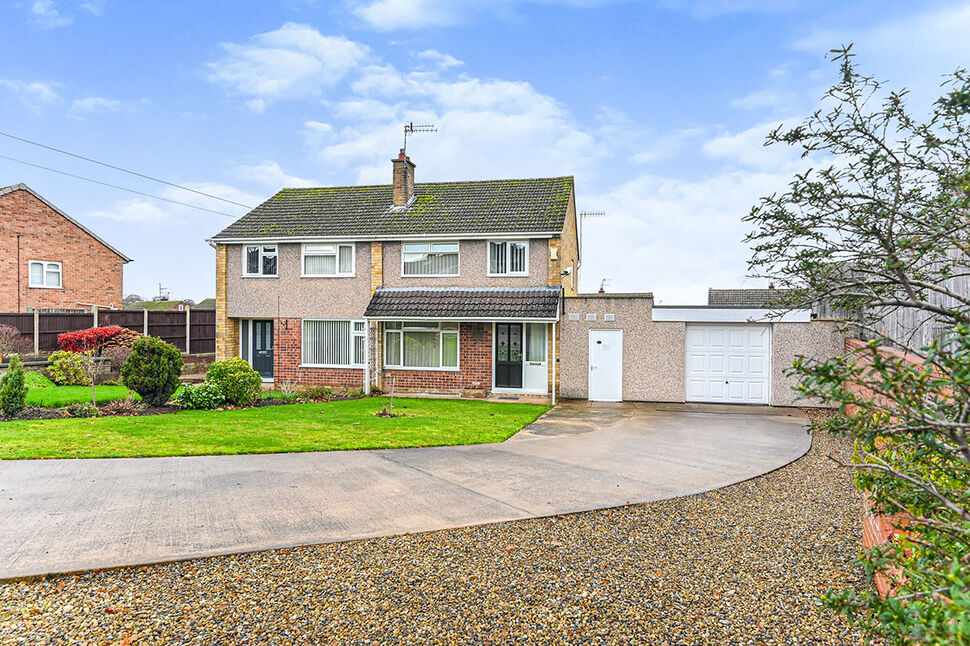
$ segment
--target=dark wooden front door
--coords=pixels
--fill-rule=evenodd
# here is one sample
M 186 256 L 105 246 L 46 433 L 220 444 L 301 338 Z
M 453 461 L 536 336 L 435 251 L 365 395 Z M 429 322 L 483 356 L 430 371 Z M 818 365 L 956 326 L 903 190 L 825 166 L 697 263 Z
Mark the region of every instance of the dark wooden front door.
M 254 320 L 252 324 L 253 328 L 252 332 L 253 336 L 253 351 L 252 364 L 254 369 L 264 378 L 273 378 L 273 320 Z
M 495 387 L 500 388 L 521 388 L 523 381 L 523 326 L 519 323 L 497 323 L 496 328 L 495 369 Z

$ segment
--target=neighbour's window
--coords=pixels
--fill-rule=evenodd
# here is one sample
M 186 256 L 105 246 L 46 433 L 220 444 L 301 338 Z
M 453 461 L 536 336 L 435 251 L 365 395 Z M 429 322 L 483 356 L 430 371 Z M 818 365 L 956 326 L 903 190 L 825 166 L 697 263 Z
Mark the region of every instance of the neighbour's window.
M 459 248 L 458 243 L 403 243 L 403 276 L 459 276 Z
M 503 242 L 489 242 L 489 267 L 488 274 L 493 275 L 528 275 L 528 242 L 504 241 Z
M 246 246 L 244 257 L 244 275 L 249 276 L 277 276 L 278 272 L 277 249 L 276 245 L 260 245 L 258 246 Z
M 29 287 L 60 288 L 62 285 L 62 266 L 60 262 L 42 261 L 29 261 Z
M 351 277 L 355 275 L 354 258 L 354 244 L 303 244 L 303 276 L 344 276 Z
M 302 342 L 302 364 L 313 366 L 332 366 L 343 367 L 360 366 L 364 364 L 364 339 L 366 324 L 362 321 L 332 320 L 311 320 L 307 319 L 303 321 Z
M 385 365 L 393 367 L 436 368 L 458 368 L 459 324 L 447 322 L 440 323 L 432 322 L 393 322 L 385 324 Z

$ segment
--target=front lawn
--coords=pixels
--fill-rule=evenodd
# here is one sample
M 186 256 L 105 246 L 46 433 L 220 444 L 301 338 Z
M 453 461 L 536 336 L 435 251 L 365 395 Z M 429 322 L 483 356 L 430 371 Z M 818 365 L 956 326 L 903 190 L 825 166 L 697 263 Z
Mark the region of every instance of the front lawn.
M 35 406 L 57 408 L 76 403 L 91 403 L 91 386 L 57 386 L 46 376 L 38 372 L 28 371 L 26 375 L 26 384 L 29 388 L 26 402 L 27 406 Z M 102 385 L 96 386 L 97 400 L 99 404 L 108 403 L 115 400 L 124 398 L 131 394 L 140 401 L 139 395 L 133 393 L 123 386 Z
M 540 405 L 459 400 L 394 398 L 395 411 L 403 417 L 385 418 L 373 415 L 388 403 L 384 396 L 335 402 L 270 406 L 226 411 L 182 411 L 172 414 L 123 417 L 79 418 L 27 421 L 19 420 L 0 423 L 0 459 L 128 457 L 293 452 L 475 444 L 503 441 L 547 410 L 548 406 Z

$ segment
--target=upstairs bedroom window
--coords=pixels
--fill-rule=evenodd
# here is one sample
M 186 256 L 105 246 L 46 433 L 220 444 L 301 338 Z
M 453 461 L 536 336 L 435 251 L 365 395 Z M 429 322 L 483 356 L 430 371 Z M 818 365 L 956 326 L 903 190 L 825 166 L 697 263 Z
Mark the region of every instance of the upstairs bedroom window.
M 524 241 L 489 242 L 489 267 L 488 274 L 494 276 L 528 276 L 528 243 Z
M 29 261 L 29 287 L 44 288 L 62 288 L 62 266 L 60 262 L 42 261 Z
M 353 277 L 355 273 L 355 245 L 351 243 L 342 243 L 338 244 L 303 244 L 303 276 L 308 277 L 324 276 L 337 277 Z
M 403 276 L 459 276 L 459 246 L 457 242 L 436 242 L 434 243 L 404 243 L 402 256 Z
M 260 245 L 258 246 L 246 246 L 244 249 L 243 264 L 244 276 L 257 277 L 276 277 L 278 273 L 277 245 Z

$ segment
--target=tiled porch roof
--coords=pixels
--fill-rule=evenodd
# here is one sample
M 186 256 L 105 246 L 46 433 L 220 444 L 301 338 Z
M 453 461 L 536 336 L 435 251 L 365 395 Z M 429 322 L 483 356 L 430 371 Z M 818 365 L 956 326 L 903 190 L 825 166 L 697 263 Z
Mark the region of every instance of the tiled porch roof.
M 555 287 L 505 288 L 406 288 L 378 287 L 365 312 L 367 318 L 490 319 L 503 320 L 530 319 L 556 319 L 559 305 L 559 289 Z

